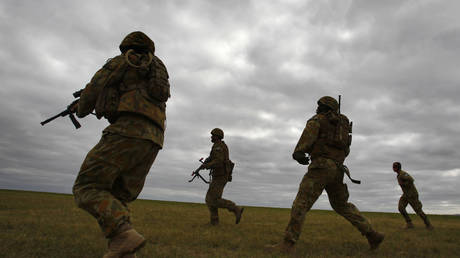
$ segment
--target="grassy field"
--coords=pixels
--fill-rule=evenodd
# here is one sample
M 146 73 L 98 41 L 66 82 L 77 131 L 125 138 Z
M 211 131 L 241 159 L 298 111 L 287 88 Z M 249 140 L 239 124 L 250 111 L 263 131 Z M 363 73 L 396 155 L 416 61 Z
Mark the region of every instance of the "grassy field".
M 147 245 L 138 253 L 138 257 L 285 257 L 281 254 L 264 252 L 264 245 L 275 243 L 282 239 L 284 229 L 288 221 L 290 209 L 247 207 L 240 225 L 234 225 L 234 215 L 224 210 L 220 211 L 221 222 L 219 226 L 213 227 L 208 224 L 209 215 L 205 204 L 199 204 L 141 200 L 136 200 L 131 206 L 134 227 L 148 239 Z M 0 190 L 0 257 L 102 257 L 105 251 L 106 243 L 99 230 L 96 221 L 85 212 L 76 207 L 71 195 L 17 191 Z M 301 238 L 297 246 L 296 257 L 460 257 L 460 216 L 452 216 L 430 215 L 435 231 L 427 231 L 419 218 L 414 218 L 415 230 L 403 230 L 404 221 L 399 214 L 385 213 L 364 213 L 376 229 L 385 233 L 386 239 L 378 250 L 373 252 L 369 251 L 366 239 L 343 218 L 331 211 L 314 210 L 308 213 Z

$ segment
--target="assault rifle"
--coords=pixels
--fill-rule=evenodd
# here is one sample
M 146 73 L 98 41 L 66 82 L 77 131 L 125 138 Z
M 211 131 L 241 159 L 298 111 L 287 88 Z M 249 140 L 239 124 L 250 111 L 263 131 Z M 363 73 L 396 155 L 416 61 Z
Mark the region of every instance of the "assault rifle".
M 80 90 L 73 93 L 74 98 L 77 98 L 69 105 L 68 105 L 66 109 L 58 114 L 45 120 L 39 123 L 43 126 L 48 123 L 59 117 L 64 117 L 68 115 L 71 121 L 74 125 L 76 129 L 80 128 L 81 126 L 80 124 L 75 117 L 72 110 L 71 110 L 73 106 L 77 104 L 82 93 L 83 89 Z
M 193 171 L 191 175 L 192 176 L 194 176 L 189 180 L 188 181 L 188 182 L 192 182 L 196 177 L 198 177 L 203 180 L 206 184 L 209 184 L 209 181 L 205 179 L 205 178 L 200 175 L 199 171 L 201 170 L 201 165 L 200 167 Z M 203 164 L 208 160 L 207 158 L 204 162 L 203 159 L 205 158 L 200 158 L 199 161 Z

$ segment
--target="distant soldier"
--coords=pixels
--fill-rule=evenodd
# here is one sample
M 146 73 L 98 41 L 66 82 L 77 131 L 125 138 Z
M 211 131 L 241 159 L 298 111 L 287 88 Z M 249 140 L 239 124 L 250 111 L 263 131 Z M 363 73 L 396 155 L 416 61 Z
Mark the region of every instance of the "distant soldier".
M 166 68 L 162 61 L 154 55 L 155 48 L 154 43 L 148 36 L 141 32 L 137 31 L 129 34 L 124 38 L 120 45 L 121 54 L 111 59 L 95 74 L 82 93 L 77 108 L 77 115 L 82 118 L 95 109 L 98 118 L 105 117 L 111 124 L 103 130 L 102 137 L 98 144 L 88 153 L 81 167 L 73 188 L 75 200 L 79 207 L 85 210 L 97 219 L 104 235 L 108 240 L 108 251 L 103 258 L 116 257 L 135 257 L 135 252 L 145 244 L 146 240 L 131 226 L 130 213 L 126 203 L 134 201 L 140 193 L 144 185 L 145 179 L 159 151 L 163 146 L 165 126 L 165 114 L 166 102 L 170 96 L 170 87 Z
M 206 196 L 206 203 L 210 212 L 210 221 L 211 225 L 216 225 L 219 223 L 218 208 L 225 208 L 229 211 L 234 213 L 236 219 L 235 223 L 239 224 L 244 208 L 242 207 L 236 206 L 234 202 L 222 198 L 223 191 L 226 184 L 232 180 L 231 170 L 234 169 L 229 158 L 229 151 L 227 146 L 223 140 L 224 136 L 224 132 L 220 128 L 216 128 L 211 131 L 211 141 L 213 144 L 209 157 L 204 162 L 199 169 L 210 169 L 211 181 Z
M 361 232 L 361 234 L 367 237 L 371 249 L 376 249 L 384 239 L 384 235 L 375 231 L 367 219 L 361 215 L 359 211 L 353 204 L 348 202 L 349 193 L 347 187 L 343 182 L 344 173 L 349 174 L 348 169 L 342 164 L 350 152 L 351 136 L 351 126 L 347 117 L 339 113 L 339 104 L 334 98 L 327 96 L 318 99 L 316 115 L 309 119 L 292 155 L 297 162 L 303 165 L 308 165 L 310 159 L 304 154 L 309 153 L 312 161 L 308 168 L 308 172 L 304 176 L 300 185 L 296 198 L 293 203 L 291 211 L 291 219 L 285 231 L 284 241 L 268 248 L 272 250 L 277 250 L 288 253 L 292 253 L 300 236 L 306 213 L 310 210 L 312 206 L 325 189 L 328 195 L 330 204 L 335 211 L 346 219 Z
M 433 228 L 427 216 L 422 209 L 422 204 L 419 199 L 417 190 L 414 184 L 414 179 L 405 171 L 401 169 L 402 167 L 400 162 L 393 162 L 393 171 L 398 174 L 397 177 L 398 182 L 403 192 L 403 194 L 400 198 L 398 206 L 398 209 L 406 221 L 406 229 L 415 228 L 410 218 L 407 213 L 406 208 L 409 203 L 416 213 L 421 217 L 425 224 L 427 229 L 432 230 Z

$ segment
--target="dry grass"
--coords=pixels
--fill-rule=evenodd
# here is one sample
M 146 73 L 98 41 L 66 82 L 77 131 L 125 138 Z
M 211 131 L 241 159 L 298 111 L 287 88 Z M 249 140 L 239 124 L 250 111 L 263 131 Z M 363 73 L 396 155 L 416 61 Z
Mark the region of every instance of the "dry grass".
M 138 200 L 130 206 L 133 214 L 133 223 L 136 229 L 148 239 L 147 245 L 138 253 L 138 257 L 284 257 L 280 254 L 271 254 L 264 251 L 264 245 L 277 243 L 281 238 L 289 217 L 290 209 L 247 207 L 240 225 L 234 225 L 234 216 L 225 210 L 220 211 L 221 223 L 216 228 L 208 225 L 209 214 L 205 205 L 200 204 Z M 77 208 L 71 195 L 16 191 L 0 190 L 0 257 L 102 257 L 105 251 L 106 244 L 94 219 L 82 210 Z M 297 246 L 296 257 L 460 257 L 460 216 L 429 216 L 435 227 L 435 231 L 427 231 L 419 218 L 414 218 L 415 230 L 403 230 L 404 221 L 399 214 L 385 213 L 365 213 L 377 230 L 385 232 L 386 238 L 380 249 L 374 252 L 369 252 L 366 239 L 346 221 L 332 211 L 314 210 L 308 213 L 301 238 Z

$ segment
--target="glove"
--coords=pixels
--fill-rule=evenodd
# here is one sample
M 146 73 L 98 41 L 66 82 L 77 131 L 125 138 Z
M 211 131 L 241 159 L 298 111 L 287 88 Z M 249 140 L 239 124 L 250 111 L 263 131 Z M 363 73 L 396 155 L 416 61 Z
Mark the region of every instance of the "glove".
M 293 159 L 297 161 L 300 164 L 304 165 L 308 165 L 309 163 L 309 159 L 304 153 L 297 151 L 292 154 Z

